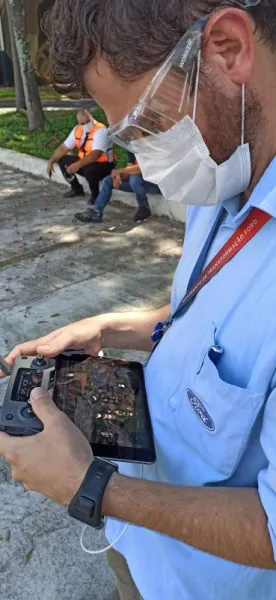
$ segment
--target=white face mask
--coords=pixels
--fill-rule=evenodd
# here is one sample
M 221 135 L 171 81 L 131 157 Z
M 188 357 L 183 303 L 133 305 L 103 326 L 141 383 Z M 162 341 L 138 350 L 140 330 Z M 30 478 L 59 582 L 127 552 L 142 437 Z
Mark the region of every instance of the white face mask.
M 85 134 L 90 133 L 91 130 L 93 126 L 93 123 L 90 121 L 81 127 L 83 127 L 83 130 Z
M 145 180 L 153 183 L 159 186 L 160 190 L 166 199 L 187 205 L 210 206 L 224 201 L 245 191 L 248 187 L 252 176 L 250 151 L 249 144 L 244 144 L 245 102 L 245 87 L 242 86 L 242 139 L 241 144 L 230 158 L 225 162 L 219 165 L 213 160 L 198 128 L 193 120 L 187 116 L 181 121 L 175 124 L 169 131 L 141 140 L 132 143 L 133 149 Z

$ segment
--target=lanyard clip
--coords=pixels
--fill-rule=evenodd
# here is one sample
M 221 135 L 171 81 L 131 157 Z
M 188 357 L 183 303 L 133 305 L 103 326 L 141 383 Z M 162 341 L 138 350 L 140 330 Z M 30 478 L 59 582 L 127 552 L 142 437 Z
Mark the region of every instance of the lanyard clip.
M 170 317 L 164 322 L 158 322 L 153 332 L 151 337 L 154 344 L 158 344 L 162 339 L 165 334 L 171 325 L 172 325 L 173 319 L 174 318 Z
M 155 344 L 159 343 L 163 337 L 164 333 L 164 323 L 162 322 L 160 322 L 156 325 L 151 337 L 152 337 L 152 342 Z

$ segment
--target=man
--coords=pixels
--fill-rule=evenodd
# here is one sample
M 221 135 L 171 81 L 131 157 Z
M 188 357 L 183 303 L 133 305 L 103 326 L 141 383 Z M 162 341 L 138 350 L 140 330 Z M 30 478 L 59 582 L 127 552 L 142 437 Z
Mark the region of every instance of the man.
M 170 307 L 146 313 L 105 315 L 74 324 L 39 340 L 18 346 L 8 358 L 11 364 L 16 355 L 40 352 L 52 357 L 65 348 L 86 348 L 94 355 L 103 347 L 151 349 L 151 332 L 156 326 L 153 338 L 158 344 L 145 369 L 146 386 L 157 451 L 157 464 L 144 469 L 144 481 L 139 480 L 139 467 L 124 465 L 108 479 L 106 466 L 101 463 L 97 475 L 91 471 L 98 466 L 85 439 L 58 410 L 42 390 L 36 390 L 32 397 L 33 408 L 46 426 L 42 435 L 21 441 L 1 434 L 0 449 L 13 465 L 13 475 L 29 489 L 35 489 L 68 506 L 75 494 L 94 525 L 102 514 L 110 518 L 106 534 L 110 543 L 116 540 L 126 522 L 131 524 L 109 557 L 121 581 L 119 586 L 121 598 L 142 598 L 146 600 L 275 600 L 276 581 L 276 318 L 275 314 L 276 206 L 276 111 L 276 1 L 226 3 L 210 0 L 161 0 L 132 2 L 117 0 L 57 0 L 53 23 L 54 35 L 52 55 L 54 76 L 75 87 L 78 73 L 90 93 L 105 109 L 117 140 L 124 140 L 135 152 L 144 177 L 158 184 L 168 197 L 189 204 L 184 252 L 174 280 L 171 311 L 174 318 L 165 323 Z M 83 486 L 89 485 L 87 504 L 81 499 Z
M 93 222 L 94 223 L 102 223 L 103 213 L 112 197 L 113 188 L 125 192 L 130 192 L 135 193 L 138 206 L 138 210 L 134 216 L 134 221 L 138 222 L 146 220 L 151 216 L 151 212 L 147 196 L 148 193 L 153 194 L 160 194 L 159 188 L 155 185 L 145 181 L 141 175 L 141 171 L 134 155 L 128 152 L 128 166 L 124 168 L 117 168 L 112 171 L 111 176 L 106 177 L 102 183 L 100 193 L 96 200 L 93 208 L 84 213 L 78 213 L 75 215 L 78 220 L 85 223 Z
M 66 181 L 70 183 L 71 189 L 63 195 L 66 198 L 72 198 L 85 195 L 83 187 L 77 178 L 76 173 L 80 175 L 88 181 L 91 193 L 89 204 L 93 204 L 99 193 L 99 183 L 108 175 L 109 175 L 114 167 L 113 158 L 113 151 L 108 142 L 108 132 L 106 126 L 96 121 L 88 109 L 79 109 L 76 116 L 78 124 L 72 131 L 64 142 L 56 150 L 53 155 L 49 160 L 47 170 L 49 177 L 51 177 L 56 162 L 58 162 L 62 173 Z M 77 155 L 68 155 L 72 150 L 77 150 Z

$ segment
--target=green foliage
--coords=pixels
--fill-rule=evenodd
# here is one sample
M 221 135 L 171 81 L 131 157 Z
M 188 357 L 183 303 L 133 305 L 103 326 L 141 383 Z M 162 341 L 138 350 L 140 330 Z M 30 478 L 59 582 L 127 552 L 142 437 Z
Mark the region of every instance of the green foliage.
M 49 159 L 58 145 L 63 142 L 76 124 L 75 111 L 67 110 L 46 112 L 47 120 L 44 131 L 39 131 L 31 134 L 28 130 L 28 123 L 27 118 L 23 115 L 15 112 L 2 114 L 0 116 L 0 146 L 14 151 L 23 153 L 45 159 Z M 118 156 L 118 166 L 123 168 L 127 163 L 127 153 L 121 148 L 116 148 Z M 97 107 L 93 112 L 95 119 L 106 124 L 107 123 L 105 114 L 101 108 Z
M 63 99 L 63 97 L 56 93 L 52 86 L 44 86 L 46 87 L 41 87 L 39 88 L 40 96 L 42 100 L 56 100 Z M 15 88 L 0 87 L 0 103 L 1 105 L 1 101 L 10 101 L 15 100 L 16 97 Z

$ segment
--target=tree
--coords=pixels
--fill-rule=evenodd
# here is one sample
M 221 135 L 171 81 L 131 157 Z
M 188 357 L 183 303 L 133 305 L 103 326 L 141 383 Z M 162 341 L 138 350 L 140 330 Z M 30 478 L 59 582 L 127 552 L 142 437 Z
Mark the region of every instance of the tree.
M 32 66 L 29 49 L 28 36 L 26 23 L 25 4 L 25 0 L 7 0 L 10 10 L 10 14 L 20 69 L 22 79 L 25 98 L 30 131 L 32 132 L 43 128 L 45 119 L 39 94 L 38 86 L 36 80 Z
M 15 88 L 16 94 L 16 109 L 21 110 L 26 108 L 25 97 L 23 85 L 20 68 L 17 50 L 15 40 L 12 21 L 11 6 L 10 8 L 9 0 L 6 0 L 5 6 L 6 6 L 7 15 L 9 30 L 12 57 L 14 77 Z

